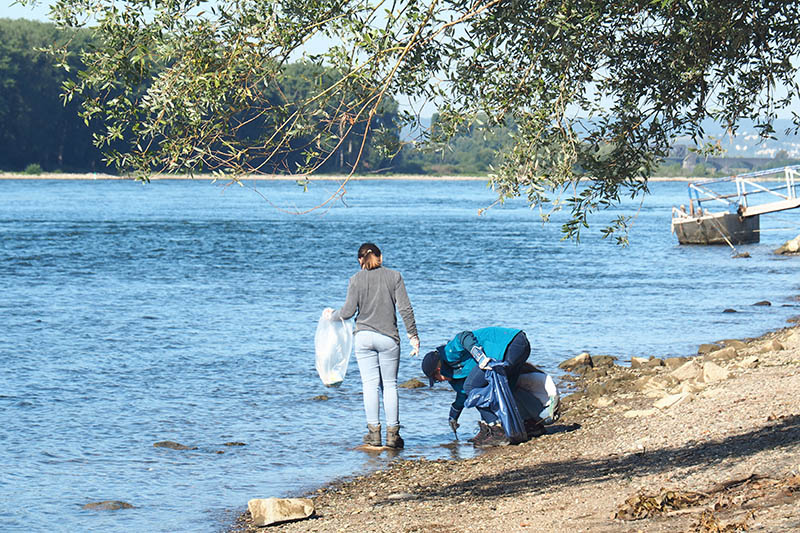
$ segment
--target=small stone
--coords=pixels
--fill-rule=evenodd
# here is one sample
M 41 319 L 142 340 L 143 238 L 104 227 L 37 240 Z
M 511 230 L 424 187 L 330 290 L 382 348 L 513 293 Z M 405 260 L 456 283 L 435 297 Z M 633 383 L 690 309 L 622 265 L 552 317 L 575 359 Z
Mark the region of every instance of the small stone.
M 686 363 L 675 370 L 670 373 L 670 375 L 680 381 L 696 380 L 701 378 L 703 373 L 703 367 L 694 360 L 691 360 Z
M 699 392 L 703 390 L 702 384 L 695 382 L 682 382 L 677 392 L 680 393 L 693 394 Z
M 670 370 L 674 370 L 678 368 L 690 360 L 685 357 L 671 357 L 664 360 L 665 364 Z
M 634 369 L 643 367 L 647 364 L 648 360 L 647 358 L 641 357 L 637 357 L 633 356 L 635 357 L 631 357 L 631 368 Z
M 246 446 L 246 443 L 241 442 L 237 442 L 233 441 L 234 442 L 228 442 L 224 443 L 224 446 Z
M 188 446 L 172 441 L 160 441 L 153 444 L 154 447 L 167 448 L 177 450 L 197 450 L 197 447 L 192 447 Z
M 744 359 L 736 365 L 740 368 L 754 368 L 760 365 L 758 356 L 749 356 Z
M 592 358 L 588 352 L 583 352 L 577 356 L 565 361 L 558 365 L 560 369 L 567 370 L 572 370 L 579 367 L 593 367 Z
M 800 347 L 800 331 L 794 331 L 787 336 L 784 340 L 783 344 L 788 347 Z
M 290 498 L 286 499 L 278 498 L 267 498 L 265 499 L 252 499 L 248 501 L 248 506 L 254 525 L 259 527 L 271 525 L 283 522 L 300 520 L 308 518 L 314 513 L 315 509 L 313 501 L 307 498 Z
M 326 394 L 322 394 L 320 395 L 314 396 L 312 399 L 312 401 L 326 401 L 330 399 L 329 396 L 325 395 Z
M 721 348 L 720 345 L 716 344 L 708 343 L 703 343 L 698 348 L 698 354 L 703 355 L 717 350 Z
M 641 410 L 631 410 L 622 414 L 626 418 L 630 418 L 647 417 L 652 416 L 658 412 L 657 409 L 653 409 Z
M 705 359 L 720 360 L 729 360 L 736 357 L 738 354 L 737 350 L 733 346 L 729 346 L 724 348 L 711 352 L 705 355 Z
M 737 311 L 735 309 L 729 308 L 727 308 L 723 310 L 723 313 L 736 313 Z
M 401 492 L 397 493 L 393 493 L 388 495 L 386 499 L 390 501 L 407 500 L 414 499 L 414 496 L 412 494 L 405 492 Z
M 617 357 L 609 355 L 597 355 L 591 357 L 593 367 L 614 367 Z
M 427 385 L 417 378 L 413 378 L 409 380 L 398 385 L 398 387 L 402 388 L 411 389 L 421 388 Z
M 674 377 L 667 375 L 660 375 L 658 376 L 646 376 L 638 380 L 634 384 L 634 389 L 644 393 L 646 396 L 653 397 L 659 397 L 663 396 L 666 389 L 675 385 L 677 381 Z
M 774 251 L 775 254 L 792 254 L 800 252 L 800 236 L 788 241 Z
M 706 362 L 703 366 L 703 381 L 706 383 L 711 383 L 717 381 L 723 380 L 728 378 L 730 374 L 727 370 L 712 362 Z
M 784 347 L 781 342 L 776 339 L 772 339 L 766 342 L 762 348 L 762 354 L 763 350 L 770 351 L 780 351 L 784 349 Z
M 770 306 L 772 305 L 770 301 L 764 300 L 765 301 L 760 301 L 753 304 L 755 306 Z
M 677 405 L 682 402 L 689 397 L 689 393 L 679 393 L 666 396 L 658 400 L 654 403 L 654 407 L 661 409 L 666 409 Z
M 597 408 L 606 408 L 612 406 L 617 402 L 612 398 L 605 397 L 596 398 L 593 402 L 593 406 Z
M 83 509 L 90 510 L 114 510 L 127 509 L 134 508 L 134 506 L 124 501 L 110 500 L 105 501 L 95 502 L 88 503 L 83 506 Z
M 726 347 L 732 347 L 737 350 L 741 350 L 747 348 L 747 344 L 741 340 L 735 339 L 727 339 L 719 342 Z

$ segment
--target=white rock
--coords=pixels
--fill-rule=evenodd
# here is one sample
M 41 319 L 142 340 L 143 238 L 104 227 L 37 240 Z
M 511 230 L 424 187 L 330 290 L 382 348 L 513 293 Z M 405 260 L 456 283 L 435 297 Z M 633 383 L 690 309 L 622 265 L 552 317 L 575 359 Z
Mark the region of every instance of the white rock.
M 691 360 L 674 370 L 674 371 L 669 374 L 680 381 L 696 380 L 701 378 L 703 374 L 703 367 L 694 360 Z
M 738 355 L 736 348 L 732 346 L 727 347 L 713 351 L 706 355 L 707 358 L 715 359 L 719 360 L 723 359 L 726 360 L 734 358 Z
M 779 254 L 792 253 L 797 253 L 800 249 L 800 235 L 788 241 L 773 252 Z
M 699 392 L 703 390 L 703 384 L 696 382 L 682 382 L 677 392 L 680 393 L 684 393 L 691 394 Z
M 265 526 L 287 521 L 299 520 L 307 518 L 313 514 L 315 510 L 313 500 L 306 498 L 291 498 L 287 499 L 275 498 L 268 498 L 264 499 L 252 499 L 248 501 L 248 508 L 251 514 L 254 525 L 258 527 Z
M 590 354 L 586 352 L 581 353 L 581 354 L 559 364 L 559 368 L 566 370 L 570 370 L 574 369 L 578 367 L 587 366 L 593 366 L 592 360 Z
M 730 376 L 729 371 L 712 362 L 706 362 L 703 366 L 703 381 L 706 383 L 710 383 L 726 379 Z
M 597 408 L 604 408 L 609 407 L 615 404 L 615 400 L 612 398 L 602 397 L 596 398 L 593 403 L 593 406 Z
M 781 342 L 776 339 L 771 339 L 773 340 L 768 341 L 762 345 L 759 349 L 759 353 L 765 353 L 773 351 L 780 351 L 784 349 L 784 347 Z
M 654 403 L 654 407 L 661 409 L 666 409 L 677 405 L 683 401 L 690 396 L 688 393 L 680 393 L 678 394 L 668 395 L 658 400 Z
M 787 347 L 800 347 L 800 331 L 794 331 L 787 336 L 783 343 Z
M 659 412 L 655 409 L 649 409 L 645 410 L 631 410 L 622 414 L 626 418 L 633 418 L 651 416 Z
M 750 356 L 745 358 L 736 365 L 740 368 L 753 368 L 757 367 L 760 363 L 758 356 Z

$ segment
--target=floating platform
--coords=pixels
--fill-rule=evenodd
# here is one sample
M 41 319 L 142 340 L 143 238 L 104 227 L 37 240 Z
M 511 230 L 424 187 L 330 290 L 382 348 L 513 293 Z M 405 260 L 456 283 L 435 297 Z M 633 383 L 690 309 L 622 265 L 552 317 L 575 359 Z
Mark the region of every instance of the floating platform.
M 713 180 L 706 180 L 689 184 L 689 211 L 683 206 L 672 208 L 672 232 L 676 234 L 679 244 L 699 244 L 703 245 L 724 244 L 732 245 L 756 243 L 760 242 L 760 224 L 759 215 L 800 207 L 800 197 L 797 190 L 798 184 L 796 180 L 800 164 L 744 174 Z M 786 184 L 779 187 L 769 188 L 753 181 L 752 178 L 764 178 L 782 173 Z M 713 212 L 704 207 L 704 203 L 719 203 L 725 206 L 725 210 Z M 724 194 L 714 191 L 711 187 L 729 187 L 736 186 L 735 192 Z M 767 193 L 768 202 L 756 204 L 752 202 L 754 195 Z
M 677 236 L 679 244 L 698 244 L 703 245 L 730 244 L 734 245 L 758 243 L 760 239 L 760 222 L 758 216 L 744 217 L 734 214 L 721 212 L 698 217 L 672 217 L 672 230 Z

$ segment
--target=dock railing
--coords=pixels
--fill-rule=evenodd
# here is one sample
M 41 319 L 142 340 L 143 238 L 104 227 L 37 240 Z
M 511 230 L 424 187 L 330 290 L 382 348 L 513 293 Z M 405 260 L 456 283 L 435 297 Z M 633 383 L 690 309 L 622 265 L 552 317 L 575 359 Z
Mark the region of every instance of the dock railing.
M 724 178 L 705 180 L 689 183 L 689 216 L 702 216 L 704 203 L 715 202 L 724 205 L 727 211 L 738 214 L 745 217 L 800 207 L 800 197 L 796 188 L 800 185 L 800 165 L 794 165 L 729 176 Z M 768 187 L 752 180 L 782 173 L 784 184 L 779 187 Z M 755 205 L 749 205 L 749 197 L 762 193 L 766 193 L 776 198 L 771 201 Z M 736 192 L 728 194 L 721 194 L 715 191 L 710 187 L 731 183 L 735 184 Z

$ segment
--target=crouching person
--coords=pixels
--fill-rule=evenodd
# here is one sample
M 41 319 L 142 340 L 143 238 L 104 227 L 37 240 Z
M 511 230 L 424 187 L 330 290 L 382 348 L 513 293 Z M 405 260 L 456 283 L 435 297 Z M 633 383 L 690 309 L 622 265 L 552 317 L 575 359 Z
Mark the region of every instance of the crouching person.
M 525 333 L 518 329 L 498 327 L 489 327 L 468 331 L 462 331 L 447 343 L 426 354 L 422 362 L 422 370 L 429 379 L 430 386 L 439 381 L 448 381 L 457 395 L 450 408 L 449 425 L 455 434 L 459 426 L 458 421 L 469 393 L 474 389 L 485 388 L 488 384 L 485 372 L 497 361 L 502 361 L 506 377 L 512 390 L 521 371 L 530 354 L 530 344 Z M 475 445 L 480 447 L 506 445 L 510 443 L 497 415 L 491 409 L 478 407 L 481 418 L 479 434 L 469 440 Z

